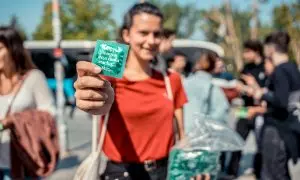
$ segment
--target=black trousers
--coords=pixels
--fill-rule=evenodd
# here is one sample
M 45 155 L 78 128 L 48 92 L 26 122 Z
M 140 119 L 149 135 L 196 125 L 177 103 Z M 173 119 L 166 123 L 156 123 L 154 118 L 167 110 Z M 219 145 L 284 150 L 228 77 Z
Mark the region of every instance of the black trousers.
M 274 126 L 268 126 L 264 128 L 262 136 L 262 149 L 263 165 L 262 169 L 261 178 L 263 180 L 289 180 L 291 179 L 289 174 L 288 165 L 288 157 L 286 149 L 285 144 L 278 131 Z
M 241 119 L 237 122 L 236 129 L 237 133 L 245 140 L 246 140 L 250 132 L 250 131 L 255 129 L 255 120 Z M 239 169 L 240 165 L 240 161 L 242 156 L 242 151 L 235 151 L 237 152 L 233 152 L 231 157 L 227 171 L 228 174 L 231 175 L 237 176 L 238 174 Z M 259 178 L 260 178 L 260 174 L 262 166 L 262 156 L 260 150 L 260 143 L 258 140 L 260 138 L 257 138 L 257 143 L 258 150 L 256 154 L 254 155 L 253 166 L 255 173 L 256 177 Z
M 115 163 L 117 162 L 108 161 L 106 169 L 101 177 L 101 180 L 153 180 L 166 180 L 167 178 L 167 159 L 165 162 L 161 163 L 157 166 L 150 166 L 150 168 L 144 168 L 146 167 L 142 164 L 124 163 Z

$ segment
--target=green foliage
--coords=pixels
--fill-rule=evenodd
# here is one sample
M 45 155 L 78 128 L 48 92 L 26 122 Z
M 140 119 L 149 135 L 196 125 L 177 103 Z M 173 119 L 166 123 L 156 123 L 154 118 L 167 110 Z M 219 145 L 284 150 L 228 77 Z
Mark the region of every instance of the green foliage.
M 177 37 L 180 38 L 189 38 L 196 30 L 197 32 L 197 23 L 199 22 L 200 10 L 196 8 L 193 4 L 188 4 L 184 6 L 180 6 L 177 2 L 176 0 L 172 0 L 164 2 L 163 2 L 159 0 L 150 0 L 148 1 L 156 5 L 161 9 L 164 14 L 164 16 L 165 20 L 163 26 L 168 29 L 175 30 L 177 33 Z
M 60 15 L 62 31 L 62 35 L 63 39 L 72 39 L 74 40 L 79 39 L 92 40 L 101 39 L 106 40 L 115 38 L 116 22 L 110 17 L 112 12 L 111 5 L 105 3 L 101 0 L 65 0 L 61 1 L 60 8 Z M 47 2 L 44 7 L 44 14 L 41 22 L 34 33 L 32 38 L 39 40 L 49 40 L 53 39 L 52 32 L 52 7 L 51 2 Z
M 212 18 L 218 16 L 218 14 L 216 14 L 216 11 L 222 15 L 226 14 L 225 13 L 225 9 L 224 6 L 218 10 L 214 8 L 207 10 L 202 10 L 201 15 L 203 22 L 200 27 L 204 32 L 206 39 L 206 40 L 218 43 L 222 42 L 224 40 L 223 38 L 219 36 L 218 31 L 220 27 L 220 20 L 219 22 Z M 250 38 L 250 25 L 249 23 L 251 19 L 251 11 L 240 11 L 236 9 L 232 10 L 232 15 L 234 20 L 235 30 L 239 39 L 243 41 L 249 38 Z
M 298 53 L 300 46 L 300 6 L 299 2 L 294 4 L 282 4 L 274 8 L 273 13 L 273 25 L 276 29 L 277 30 L 283 30 L 288 32 L 291 37 L 292 42 L 291 43 L 290 55 L 293 59 L 294 57 L 299 64 L 300 62 L 300 58 Z

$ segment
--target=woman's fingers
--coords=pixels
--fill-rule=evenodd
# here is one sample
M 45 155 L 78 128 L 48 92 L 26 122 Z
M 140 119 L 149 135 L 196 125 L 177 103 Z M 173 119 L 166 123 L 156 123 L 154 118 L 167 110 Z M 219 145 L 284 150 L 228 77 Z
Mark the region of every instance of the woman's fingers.
M 211 179 L 209 174 L 205 174 L 204 176 L 205 178 L 203 179 L 207 180 L 210 180 Z
M 194 178 L 195 180 L 210 180 L 210 175 L 209 174 L 198 175 Z M 193 179 L 193 178 L 192 178 Z
M 101 73 L 101 68 L 96 65 L 92 64 L 91 62 L 85 61 L 80 61 L 76 64 L 76 68 L 78 76 L 81 77 L 87 75 L 95 75 L 93 76 L 99 75 L 100 71 Z
M 88 75 L 80 77 L 79 77 L 75 83 L 74 82 L 74 86 L 76 90 L 83 89 L 87 89 L 91 88 L 95 89 L 106 88 L 104 87 L 108 85 L 105 85 L 105 83 L 109 83 L 107 82 L 101 78 L 99 77 L 101 76 L 86 76 Z
M 77 107 L 82 110 L 85 111 L 93 110 L 102 108 L 105 104 L 105 101 L 99 101 L 87 100 L 77 99 L 76 104 Z
M 104 101 L 108 99 L 108 95 L 105 93 L 98 90 L 90 89 L 86 89 L 88 90 L 82 90 L 76 91 L 75 96 L 77 98 L 81 100 L 85 100 L 100 101 Z
M 77 68 L 78 77 L 74 85 L 75 90 L 76 88 L 75 98 L 76 96 L 76 106 L 80 109 L 89 113 L 97 115 L 102 115 L 108 113 L 113 103 L 114 99 L 114 91 L 109 82 L 105 80 L 100 77 L 101 68 L 98 67 L 90 62 L 85 61 L 81 61 L 77 63 L 76 69 Z

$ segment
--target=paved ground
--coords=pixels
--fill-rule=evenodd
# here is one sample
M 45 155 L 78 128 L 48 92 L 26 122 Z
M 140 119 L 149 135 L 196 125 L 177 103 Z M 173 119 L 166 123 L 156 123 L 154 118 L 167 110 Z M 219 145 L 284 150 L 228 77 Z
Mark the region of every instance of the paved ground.
M 70 180 L 72 179 L 77 167 L 84 158 L 88 155 L 90 151 L 91 139 L 91 130 L 92 124 L 90 119 L 89 121 L 89 116 L 81 111 L 77 110 L 75 114 L 75 118 L 68 120 L 69 133 L 70 145 L 71 152 L 69 156 L 61 160 L 58 168 L 51 177 L 47 178 L 49 180 Z M 252 133 L 248 139 L 247 138 L 247 143 L 244 149 L 244 155 L 243 159 L 241 163 L 242 169 L 241 167 L 241 172 L 250 167 L 251 167 L 252 156 L 256 149 L 254 142 L 254 137 Z M 300 179 L 300 164 L 291 168 L 291 171 L 293 176 L 293 180 L 297 180 Z M 241 176 L 238 180 L 254 180 L 254 178 L 250 176 Z M 234 126 L 234 120 L 230 121 L 230 126 Z

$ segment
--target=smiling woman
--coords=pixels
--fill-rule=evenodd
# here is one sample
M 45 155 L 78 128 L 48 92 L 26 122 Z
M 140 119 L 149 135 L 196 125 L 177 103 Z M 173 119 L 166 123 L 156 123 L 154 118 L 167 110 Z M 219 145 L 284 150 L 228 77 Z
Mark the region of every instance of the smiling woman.
M 8 121 L 9 117 L 14 117 L 18 113 L 22 113 L 29 110 L 40 110 L 54 115 L 55 108 L 53 102 L 53 98 L 49 89 L 48 88 L 44 74 L 36 69 L 23 46 L 23 41 L 19 33 L 14 29 L 10 27 L 0 27 L 0 103 L 0 124 L 1 124 Z M 24 179 L 24 176 L 30 179 L 37 176 L 24 166 L 24 162 L 19 157 L 16 149 L 21 150 L 17 148 L 15 141 L 10 145 L 11 138 L 10 129 L 6 127 L 6 129 L 0 131 L 0 179 L 10 180 L 11 179 Z M 18 174 L 19 170 L 24 170 L 25 174 Z M 24 148 L 22 151 L 24 152 L 29 149 Z M 20 115 L 25 121 L 25 116 Z M 35 114 L 36 118 L 39 115 Z M 16 160 L 17 162 L 17 168 L 16 165 Z M 16 157 L 18 158 L 14 161 Z
M 149 3 L 140 3 L 134 5 L 126 14 L 124 18 L 124 23 L 120 33 L 122 41 L 130 46 L 129 54 L 123 78 L 119 79 L 106 77 L 102 77 L 111 82 L 114 89 L 115 95 L 113 99 L 111 89 L 105 90 L 96 87 L 96 81 L 101 83 L 98 75 L 90 76 L 80 76 L 75 84 L 76 90 L 77 106 L 88 112 L 103 113 L 103 109 L 107 110 L 107 107 L 111 106 L 107 129 L 103 149 L 109 160 L 102 179 L 155 180 L 166 179 L 167 171 L 168 156 L 171 148 L 175 143 L 173 128 L 173 118 L 175 115 L 179 131 L 179 138 L 184 137 L 182 108 L 187 100 L 183 88 L 180 75 L 176 73 L 166 72 L 163 74 L 151 68 L 151 61 L 158 55 L 158 49 L 162 39 L 161 35 L 163 18 L 161 11 L 155 6 Z M 96 99 L 92 97 L 99 97 L 99 92 L 108 94 L 107 99 Z M 88 64 L 80 62 L 77 67 L 78 71 Z M 95 83 L 94 88 L 89 85 Z M 111 105 L 111 98 L 115 102 Z M 92 96 L 86 97 L 87 93 Z M 167 89 L 168 84 L 171 88 Z
M 121 36 L 122 41 L 130 45 L 130 50 L 123 79 L 115 79 L 111 81 L 115 88 L 115 102 L 112 107 L 108 127 L 108 134 L 105 140 L 104 151 L 110 160 L 107 165 L 107 168 L 103 175 L 103 179 L 112 178 L 122 178 L 124 174 L 128 173 L 128 179 L 166 179 L 167 160 L 170 149 L 174 143 L 173 134 L 173 117 L 175 112 L 179 129 L 179 136 L 183 137 L 182 107 L 186 100 L 179 75 L 174 73 L 168 73 L 167 75 L 170 80 L 173 93 L 175 98 L 173 102 L 163 96 L 166 91 L 164 76 L 151 68 L 150 63 L 156 57 L 162 39 L 161 35 L 163 18 L 162 14 L 158 8 L 151 4 L 147 3 L 133 5 L 124 18 L 124 23 L 122 27 Z M 120 172 L 116 173 L 112 173 L 119 169 L 120 167 Z M 120 174 L 120 177 L 116 174 Z

